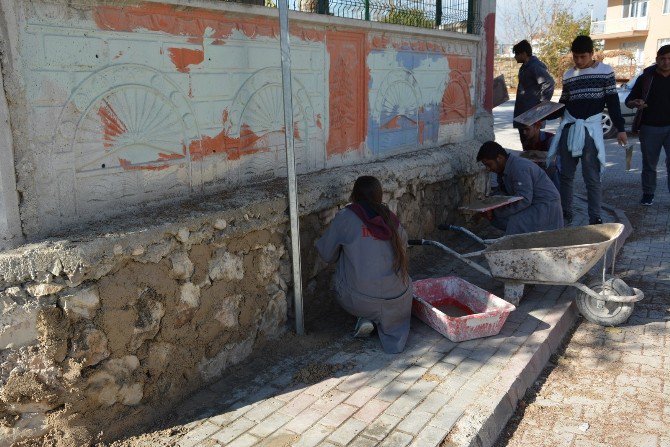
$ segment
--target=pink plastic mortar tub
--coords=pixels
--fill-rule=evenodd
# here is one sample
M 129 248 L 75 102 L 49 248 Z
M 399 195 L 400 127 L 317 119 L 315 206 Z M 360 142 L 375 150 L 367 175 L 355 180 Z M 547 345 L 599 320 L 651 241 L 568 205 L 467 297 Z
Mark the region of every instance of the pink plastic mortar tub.
M 452 341 L 459 342 L 498 334 L 511 311 L 515 310 L 515 306 L 500 298 L 460 278 L 451 276 L 447 277 L 419 280 L 414 282 L 414 298 L 412 308 L 412 313 L 432 328 Z

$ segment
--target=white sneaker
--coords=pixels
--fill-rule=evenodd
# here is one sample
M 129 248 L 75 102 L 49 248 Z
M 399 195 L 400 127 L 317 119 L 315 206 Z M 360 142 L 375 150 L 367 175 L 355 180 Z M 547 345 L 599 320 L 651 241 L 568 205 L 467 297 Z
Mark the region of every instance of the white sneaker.
M 354 330 L 354 338 L 361 338 L 368 337 L 374 329 L 374 325 L 370 320 L 359 317 Z

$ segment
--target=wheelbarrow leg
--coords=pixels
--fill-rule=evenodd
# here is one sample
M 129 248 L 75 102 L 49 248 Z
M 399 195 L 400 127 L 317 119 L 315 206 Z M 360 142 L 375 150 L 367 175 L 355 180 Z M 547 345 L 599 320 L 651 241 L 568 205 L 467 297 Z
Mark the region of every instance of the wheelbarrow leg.
M 523 295 L 524 289 L 524 284 L 517 282 L 504 282 L 504 300 L 516 306 L 518 306 L 521 299 Z

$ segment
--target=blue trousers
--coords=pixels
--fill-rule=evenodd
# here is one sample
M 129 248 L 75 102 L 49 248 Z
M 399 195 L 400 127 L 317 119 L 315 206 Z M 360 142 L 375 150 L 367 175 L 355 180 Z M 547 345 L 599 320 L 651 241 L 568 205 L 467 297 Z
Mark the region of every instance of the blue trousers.
M 642 160 L 642 172 L 641 177 L 643 194 L 655 194 L 657 175 L 657 167 L 662 147 L 665 151 L 665 158 L 666 170 L 668 177 L 668 187 L 670 192 L 670 126 L 657 127 L 653 126 L 642 125 L 640 129 L 639 138 L 641 146 Z
M 595 223 L 601 216 L 602 188 L 600 174 L 600 163 L 598 159 L 598 152 L 593 139 L 586 131 L 585 142 L 581 157 L 573 157 L 571 152 L 567 149 L 567 141 L 570 124 L 567 124 L 563 130 L 559 144 L 559 153 L 561 162 L 560 177 L 560 191 L 562 209 L 565 217 L 571 219 L 573 215 L 573 188 L 574 178 L 577 166 L 580 160 L 582 161 L 582 173 L 587 192 L 589 223 Z

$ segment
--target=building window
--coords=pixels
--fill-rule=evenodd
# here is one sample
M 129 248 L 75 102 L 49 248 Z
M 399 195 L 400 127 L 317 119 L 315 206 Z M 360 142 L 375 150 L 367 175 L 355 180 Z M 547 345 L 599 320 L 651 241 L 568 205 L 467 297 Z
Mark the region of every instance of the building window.
M 664 0 L 663 13 L 664 14 L 670 14 L 670 0 Z
M 647 17 L 647 6 L 648 0 L 623 0 L 623 18 L 634 17 Z M 665 0 L 666 4 L 669 0 Z
M 665 38 L 663 39 L 658 39 L 657 44 L 657 50 L 662 46 L 670 44 L 670 38 Z

